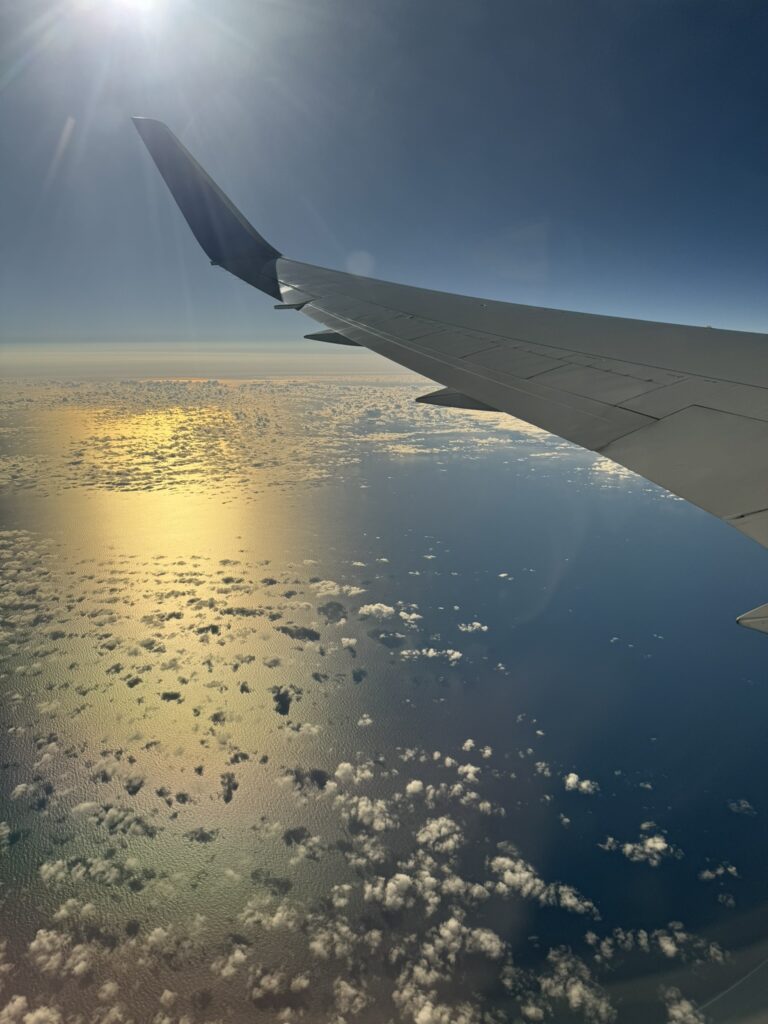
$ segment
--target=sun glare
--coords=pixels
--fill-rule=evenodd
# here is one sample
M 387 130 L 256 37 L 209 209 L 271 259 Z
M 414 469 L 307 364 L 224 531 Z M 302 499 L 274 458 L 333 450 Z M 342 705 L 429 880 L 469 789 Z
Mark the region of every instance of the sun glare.
M 127 10 L 145 14 L 150 12 L 158 6 L 158 0 L 105 0 L 113 5 Z

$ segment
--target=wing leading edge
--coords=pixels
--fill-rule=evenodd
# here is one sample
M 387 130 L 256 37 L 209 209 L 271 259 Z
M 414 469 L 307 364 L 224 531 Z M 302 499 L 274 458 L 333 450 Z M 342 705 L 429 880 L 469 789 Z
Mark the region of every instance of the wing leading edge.
M 435 404 L 506 412 L 609 458 L 710 512 L 768 548 L 768 335 L 626 319 L 483 300 L 374 280 L 286 259 L 261 237 L 163 123 L 139 117 L 133 121 L 193 233 L 211 261 L 323 325 L 325 330 L 308 335 L 317 340 L 364 346 L 441 384 L 444 390 L 424 397 Z M 768 604 L 738 617 L 746 627 L 768 633 Z

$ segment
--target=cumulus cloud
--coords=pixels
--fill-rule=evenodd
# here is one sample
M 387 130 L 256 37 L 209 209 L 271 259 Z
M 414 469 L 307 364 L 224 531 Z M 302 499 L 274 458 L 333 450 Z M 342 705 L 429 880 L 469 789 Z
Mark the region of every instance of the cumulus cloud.
M 578 774 L 574 772 L 570 772 L 564 776 L 563 780 L 566 791 L 573 791 L 588 795 L 593 795 L 598 792 L 600 787 L 597 782 L 584 778 L 580 778 Z
M 678 859 L 683 856 L 682 851 L 671 845 L 665 836 L 659 832 L 641 834 L 635 842 L 622 842 L 610 836 L 599 846 L 606 851 L 619 851 L 629 860 L 636 863 L 646 863 L 652 867 L 658 867 L 664 860 L 672 858 Z
M 364 884 L 364 899 L 368 902 L 376 902 L 382 905 L 386 910 L 397 911 L 413 905 L 414 899 L 415 882 L 410 876 L 404 873 L 398 872 L 388 879 L 378 876 Z
M 407 649 L 401 650 L 400 654 L 403 659 L 412 660 L 422 657 L 430 659 L 437 658 L 445 658 L 451 666 L 456 665 L 463 658 L 463 653 L 454 649 L 438 649 L 431 647 L 430 648 L 412 649 Z
M 671 986 L 662 991 L 662 997 L 666 1010 L 668 1024 L 705 1024 L 705 1016 L 699 1012 L 691 1001 L 683 996 L 679 989 Z
M 214 974 L 224 979 L 231 978 L 246 964 L 248 957 L 246 948 L 240 945 L 235 945 L 227 955 L 214 959 L 210 965 L 210 971 Z
M 419 845 L 424 846 L 437 853 L 446 854 L 453 854 L 464 845 L 465 839 L 459 826 L 449 815 L 428 819 L 416 834 L 416 840 Z
M 332 580 L 321 580 L 311 583 L 317 594 L 318 598 L 322 598 L 345 595 L 348 596 L 357 596 L 366 592 L 364 589 L 354 585 L 338 583 Z
M 746 798 L 730 799 L 727 803 L 728 808 L 732 813 L 749 816 L 753 816 L 757 813 L 751 803 Z
M 38 970 L 45 974 L 83 978 L 90 973 L 94 965 L 95 951 L 89 944 L 80 943 L 73 945 L 69 936 L 47 929 L 39 929 L 28 947 L 28 955 Z
M 371 603 L 362 605 L 359 609 L 358 615 L 362 618 L 372 617 L 381 620 L 395 616 L 395 608 L 389 605 L 380 603 Z
M 372 798 L 366 795 L 339 794 L 335 801 L 343 819 L 356 825 L 371 829 L 375 833 L 397 828 L 398 820 L 386 800 L 379 798 Z
M 570 885 L 558 882 L 547 883 L 537 873 L 533 867 L 517 854 L 510 851 L 505 855 L 496 856 L 490 860 L 491 871 L 497 878 L 495 889 L 496 893 L 502 896 L 515 894 L 538 903 L 543 906 L 557 906 L 574 913 L 588 915 L 598 918 L 599 914 L 593 902 L 582 895 Z
M 417 628 L 418 622 L 422 621 L 423 617 L 421 614 L 416 611 L 403 609 L 399 611 L 399 618 L 410 628 Z

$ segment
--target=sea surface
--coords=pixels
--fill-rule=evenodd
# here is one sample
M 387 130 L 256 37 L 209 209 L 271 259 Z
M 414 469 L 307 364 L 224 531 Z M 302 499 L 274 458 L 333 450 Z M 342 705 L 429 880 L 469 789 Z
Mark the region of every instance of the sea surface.
M 552 1021 L 700 1024 L 768 1021 L 768 638 L 737 627 L 736 615 L 768 600 L 768 552 L 687 503 L 602 459 L 510 418 L 414 404 L 430 387 L 416 378 L 216 380 L 5 380 L 0 388 L 0 714 L 2 718 L 0 820 L 0 1023 L 5 1024 L 180 1024 L 251 1021 L 452 1024 Z

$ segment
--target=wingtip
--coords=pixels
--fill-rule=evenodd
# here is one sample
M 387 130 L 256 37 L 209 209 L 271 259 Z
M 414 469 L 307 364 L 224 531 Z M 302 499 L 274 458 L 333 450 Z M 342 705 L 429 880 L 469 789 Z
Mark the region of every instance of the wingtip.
M 737 624 L 745 628 L 752 629 L 759 632 L 768 633 L 768 604 L 764 604 L 753 609 L 738 616 L 736 620 Z
M 165 123 L 155 118 L 148 117 L 141 115 L 132 115 L 131 120 L 139 134 L 143 137 L 145 132 L 159 129 L 164 132 L 170 133 L 170 130 Z

